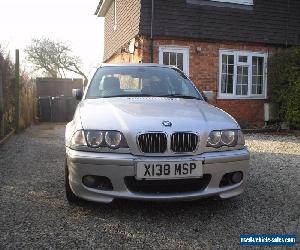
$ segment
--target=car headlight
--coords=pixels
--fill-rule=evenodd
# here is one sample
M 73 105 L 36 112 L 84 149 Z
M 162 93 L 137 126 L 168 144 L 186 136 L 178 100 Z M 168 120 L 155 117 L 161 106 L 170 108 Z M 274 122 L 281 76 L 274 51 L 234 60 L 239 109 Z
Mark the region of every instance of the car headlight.
M 222 144 L 228 146 L 234 146 L 236 144 L 237 140 L 237 131 L 229 130 L 225 130 L 227 131 L 222 131 L 221 140 Z
M 214 147 L 218 147 L 219 146 L 221 142 L 221 138 L 222 134 L 221 131 L 212 131 L 209 136 L 208 138 L 207 145 L 208 146 Z
M 129 149 L 127 142 L 122 133 L 118 131 L 113 131 L 93 130 L 77 130 L 73 135 L 70 141 L 69 147 L 75 150 L 85 151 L 98 152 L 108 152 L 105 150 L 110 149 L 116 150 L 118 149 L 125 148 Z
M 101 143 L 102 145 L 103 139 L 103 132 L 101 131 L 97 131 L 89 130 L 91 131 L 86 131 L 86 138 L 88 146 L 94 148 L 100 147 Z
M 236 147 L 234 146 L 240 145 L 244 145 L 244 138 L 242 132 L 239 130 L 222 130 L 220 131 L 212 131 L 209 135 L 207 142 L 207 147 L 210 147 L 219 148 L 223 146 Z
M 86 146 L 86 142 L 83 130 L 80 130 L 76 131 L 73 135 L 71 139 L 71 145 L 70 143 L 71 148 L 74 148 L 82 146 Z
M 108 147 L 115 149 L 119 147 L 122 139 L 122 134 L 120 132 L 116 131 L 107 131 L 105 134 L 105 141 Z

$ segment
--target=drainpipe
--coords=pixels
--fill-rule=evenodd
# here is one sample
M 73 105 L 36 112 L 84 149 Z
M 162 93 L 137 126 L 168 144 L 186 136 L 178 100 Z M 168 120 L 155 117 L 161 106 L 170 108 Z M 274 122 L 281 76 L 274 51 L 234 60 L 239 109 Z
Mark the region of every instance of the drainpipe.
M 150 62 L 153 63 L 154 61 L 154 46 L 153 35 L 153 31 L 154 15 L 154 0 L 152 0 L 151 7 L 151 19 L 150 36 Z
M 286 25 L 286 39 L 285 44 L 286 48 L 287 48 L 289 44 L 288 40 L 289 36 L 289 28 L 290 12 L 290 0 L 287 0 L 287 10 Z

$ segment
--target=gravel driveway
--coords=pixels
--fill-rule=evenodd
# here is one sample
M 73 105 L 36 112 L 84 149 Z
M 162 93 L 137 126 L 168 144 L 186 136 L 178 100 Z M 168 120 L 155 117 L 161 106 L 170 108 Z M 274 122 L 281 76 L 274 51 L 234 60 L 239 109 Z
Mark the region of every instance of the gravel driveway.
M 13 137 L 0 151 L 0 249 L 39 249 L 44 248 L 59 249 L 63 248 L 122 249 L 230 249 L 239 248 L 239 235 L 244 233 L 271 234 L 286 234 L 297 233 L 299 241 L 300 181 L 300 139 L 292 136 L 248 135 L 246 139 L 252 154 L 250 175 L 245 193 L 234 200 L 224 201 L 215 201 L 207 199 L 194 202 L 158 203 L 127 201 L 116 201 L 109 205 L 86 203 L 79 206 L 71 206 L 65 201 L 63 175 L 64 148 L 63 144 L 64 126 L 45 124 L 29 128 L 25 132 Z

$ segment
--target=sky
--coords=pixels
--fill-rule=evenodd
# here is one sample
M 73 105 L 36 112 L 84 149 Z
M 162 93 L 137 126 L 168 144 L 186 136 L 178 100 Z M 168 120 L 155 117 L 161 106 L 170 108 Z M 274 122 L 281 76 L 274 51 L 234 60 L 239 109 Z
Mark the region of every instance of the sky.
M 20 58 L 24 65 L 25 56 L 23 50 L 30 42 L 32 38 L 40 38 L 44 37 L 68 42 L 75 54 L 81 58 L 83 63 L 82 68 L 87 75 L 91 68 L 98 65 L 102 60 L 104 38 L 103 40 L 104 19 L 93 15 L 100 0 L 0 0 L 0 44 L 13 54 L 15 49 L 20 49 Z M 68 77 L 76 77 L 74 75 Z

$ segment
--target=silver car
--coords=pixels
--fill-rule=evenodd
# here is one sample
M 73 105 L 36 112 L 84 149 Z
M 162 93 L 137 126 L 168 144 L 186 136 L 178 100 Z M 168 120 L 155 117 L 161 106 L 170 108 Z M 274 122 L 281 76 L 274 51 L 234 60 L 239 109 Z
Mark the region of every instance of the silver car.
M 227 113 L 207 103 L 206 99 L 185 74 L 175 67 L 152 64 L 136 64 L 110 65 L 106 64 L 97 69 L 84 93 L 79 90 L 73 90 L 74 95 L 81 101 L 78 106 L 73 119 L 66 127 L 65 143 L 66 149 L 66 162 L 65 173 L 66 195 L 69 202 L 76 202 L 82 199 L 99 202 L 110 203 L 116 198 L 139 200 L 164 201 L 193 200 L 211 196 L 222 198 L 230 198 L 241 194 L 246 180 L 249 163 L 249 153 L 245 146 L 244 137 L 237 122 Z

